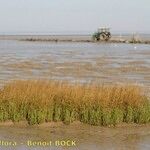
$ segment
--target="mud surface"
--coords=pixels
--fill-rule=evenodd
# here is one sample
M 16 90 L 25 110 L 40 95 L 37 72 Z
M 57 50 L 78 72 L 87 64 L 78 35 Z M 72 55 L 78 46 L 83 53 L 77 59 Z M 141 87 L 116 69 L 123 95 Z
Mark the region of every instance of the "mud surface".
M 14 141 L 18 144 L 13 149 L 20 150 L 33 149 L 40 150 L 44 149 L 49 150 L 47 149 L 54 150 L 63 150 L 67 149 L 74 150 L 125 150 L 149 150 L 150 148 L 150 127 L 149 125 L 145 126 L 132 126 L 134 125 L 128 126 L 117 127 L 113 128 L 97 127 L 87 125 L 79 124 L 77 124 L 79 123 L 68 126 L 64 125 L 50 125 L 52 126 L 45 125 L 38 127 L 22 127 L 16 126 L 4 127 L 0 127 L 0 139 L 4 141 Z M 37 146 L 31 147 L 27 146 L 27 141 L 47 141 L 45 142 L 52 141 L 52 143 L 53 143 L 58 140 L 62 141 L 65 140 L 75 141 L 77 146 L 67 147 L 61 147 L 63 146 L 57 147 L 57 146 L 53 144 L 51 146 L 45 147 L 41 146 Z M 0 150 L 6 149 L 8 149 L 12 150 L 12 147 L 4 147 L 0 146 Z
M 12 80 L 23 79 L 44 79 L 61 80 L 65 80 L 83 82 L 90 82 L 94 81 L 102 83 L 134 83 L 139 84 L 143 86 L 150 87 L 150 45 L 134 44 L 109 44 L 87 43 L 69 43 L 57 42 L 59 43 L 51 42 L 46 43 L 44 42 L 27 42 L 11 40 L 0 40 L 0 83 L 1 85 Z
M 108 44 L 86 43 L 62 43 L 48 42 L 50 43 L 42 42 L 27 42 L 12 40 L 0 40 L 0 84 L 1 86 L 13 80 L 26 79 L 40 79 L 63 80 L 67 80 L 73 82 L 93 82 L 93 81 L 107 84 L 116 83 L 136 83 L 149 89 L 150 85 L 150 45 L 134 44 Z M 18 146 L 14 148 L 10 147 L 4 147 L 0 146 L 0 149 L 17 150 L 15 149 L 22 150 L 30 149 L 41 150 L 45 149 L 60 150 L 70 149 L 73 150 L 145 150 L 150 150 L 150 126 L 135 126 L 111 128 L 105 128 L 89 126 L 88 125 L 76 124 L 68 126 L 63 125 L 57 126 L 30 127 L 26 126 L 14 126 L 10 123 L 4 127 L 0 125 L 0 140 L 12 141 L 12 140 L 17 142 Z M 26 142 L 29 140 L 37 141 L 64 140 L 64 139 L 75 140 L 78 146 L 69 148 L 57 147 L 53 145 L 50 147 L 45 148 L 41 147 L 27 147 Z

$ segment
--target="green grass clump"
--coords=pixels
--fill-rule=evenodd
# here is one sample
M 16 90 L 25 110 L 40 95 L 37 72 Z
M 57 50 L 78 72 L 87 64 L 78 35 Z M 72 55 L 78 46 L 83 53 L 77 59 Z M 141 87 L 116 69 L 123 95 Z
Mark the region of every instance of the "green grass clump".
M 65 123 L 65 124 L 69 124 L 75 121 L 79 121 L 87 124 L 99 126 L 114 126 L 123 122 L 130 123 L 134 123 L 141 124 L 150 123 L 150 103 L 148 97 L 145 96 L 140 88 L 136 86 L 130 85 L 123 85 L 121 86 L 117 85 L 111 86 L 88 84 L 90 85 L 73 84 L 57 82 L 39 81 L 17 81 L 3 87 L 0 91 L 0 122 L 11 120 L 14 122 L 18 122 L 23 120 L 27 120 L 30 125 L 39 124 L 46 122 L 50 122 L 54 121 L 57 122 L 61 121 Z

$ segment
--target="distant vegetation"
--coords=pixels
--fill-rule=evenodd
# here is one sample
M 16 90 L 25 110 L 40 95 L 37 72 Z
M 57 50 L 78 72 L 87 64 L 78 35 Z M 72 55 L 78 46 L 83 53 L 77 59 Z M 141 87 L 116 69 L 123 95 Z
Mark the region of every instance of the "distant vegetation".
M 85 84 L 87 85 L 65 83 L 61 82 L 45 81 L 17 81 L 4 86 L 0 91 L 0 121 L 3 122 L 8 120 L 12 120 L 14 122 L 18 122 L 23 120 L 27 120 L 30 125 L 36 124 L 40 124 L 46 122 L 56 122 L 61 121 L 67 124 L 69 124 L 75 121 L 79 121 L 90 125 L 107 126 L 111 125 L 115 126 L 117 124 L 125 122 L 128 123 L 134 123 L 141 124 L 150 123 L 150 103 L 147 96 L 146 97 L 139 87 L 131 85 L 107 85 Z

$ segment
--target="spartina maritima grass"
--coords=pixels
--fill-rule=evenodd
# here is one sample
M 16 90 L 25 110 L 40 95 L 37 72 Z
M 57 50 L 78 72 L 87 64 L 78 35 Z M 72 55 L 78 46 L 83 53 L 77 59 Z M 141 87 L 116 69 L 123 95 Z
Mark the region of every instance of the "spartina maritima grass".
M 74 121 L 78 121 L 89 124 L 94 125 L 106 126 L 111 125 L 115 125 L 123 122 L 130 123 L 136 123 L 141 124 L 150 122 L 150 103 L 147 96 L 145 96 L 140 87 L 133 85 L 108 85 L 86 84 L 72 84 L 63 82 L 47 81 L 16 81 L 4 86 L 0 91 L 0 121 L 3 122 L 9 120 L 16 122 L 24 120 L 27 120 L 30 125 L 43 123 L 44 122 L 49 122 L 56 121 L 54 122 L 62 121 L 67 124 L 69 124 Z

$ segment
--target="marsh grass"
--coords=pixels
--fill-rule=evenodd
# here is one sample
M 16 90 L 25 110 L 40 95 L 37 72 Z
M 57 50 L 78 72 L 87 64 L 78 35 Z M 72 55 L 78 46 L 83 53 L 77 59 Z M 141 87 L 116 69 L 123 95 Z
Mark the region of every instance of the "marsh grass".
M 135 85 L 113 85 L 81 84 L 74 84 L 62 82 L 46 81 L 16 81 L 3 87 L 0 91 L 0 121 L 3 122 L 8 120 L 12 120 L 14 122 L 18 122 L 23 120 L 27 120 L 30 125 L 39 124 L 46 122 L 50 122 L 55 121 L 55 122 L 62 121 L 67 124 L 77 121 L 93 125 L 106 126 L 115 125 L 123 122 L 130 123 L 136 123 L 141 124 L 150 122 L 150 103 L 148 99 L 144 94 L 141 88 Z

